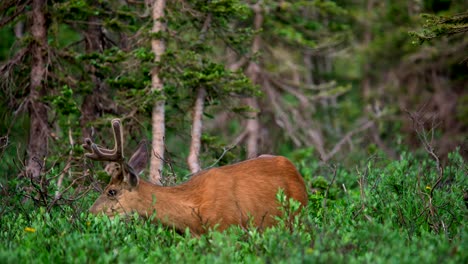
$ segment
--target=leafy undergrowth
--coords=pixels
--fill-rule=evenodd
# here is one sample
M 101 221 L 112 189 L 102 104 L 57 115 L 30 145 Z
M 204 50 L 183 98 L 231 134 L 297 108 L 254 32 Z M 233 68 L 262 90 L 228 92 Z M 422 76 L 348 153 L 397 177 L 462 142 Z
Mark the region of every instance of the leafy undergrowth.
M 85 210 L 78 211 L 75 206 L 56 206 L 49 210 L 44 207 L 23 206 L 4 208 L 0 221 L 0 263 L 130 263 L 134 262 L 191 263 L 409 263 L 468 263 L 468 252 L 467 205 L 463 198 L 467 191 L 467 166 L 459 155 L 454 152 L 443 170 L 438 170 L 436 164 L 429 157 L 417 159 L 409 155 L 403 155 L 399 161 L 383 161 L 369 160 L 363 169 L 344 170 L 339 168 L 329 169 L 302 160 L 298 162 L 300 169 L 306 180 L 310 192 L 308 206 L 294 218 L 283 217 L 276 227 L 268 229 L 261 233 L 253 229 L 245 230 L 239 227 L 233 227 L 224 232 L 211 232 L 198 238 L 192 237 L 188 232 L 181 234 L 151 223 L 136 216 L 126 221 L 88 215 Z M 296 204 L 292 203 L 283 213 L 288 214 L 295 210 Z M 92 202 L 92 197 L 80 201 L 86 205 Z M 285 202 L 284 197 L 279 193 L 278 200 Z

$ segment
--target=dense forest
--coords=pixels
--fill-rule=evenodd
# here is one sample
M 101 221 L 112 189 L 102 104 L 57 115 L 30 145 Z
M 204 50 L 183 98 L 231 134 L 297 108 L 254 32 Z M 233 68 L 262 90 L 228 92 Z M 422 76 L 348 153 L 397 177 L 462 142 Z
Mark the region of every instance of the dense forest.
M 225 0 L 144 0 L 90 1 L 4 0 L 0 7 L 0 262 L 100 262 L 119 261 L 299 263 L 306 262 L 390 262 L 465 263 L 468 259 L 468 166 L 468 2 L 452 0 L 341 1 Z M 137 148 L 146 147 L 149 164 L 141 177 L 155 184 L 169 186 L 181 183 L 200 171 L 258 157 L 262 154 L 281 155 L 291 160 L 304 178 L 308 194 L 308 205 L 292 217 L 278 218 L 278 225 L 263 231 L 237 227 L 196 237 L 154 224 L 138 216 L 125 220 L 91 216 L 87 210 L 109 181 L 104 165 L 85 158 L 84 138 L 88 138 L 101 146 L 112 147 L 114 143 L 110 122 L 119 117 L 124 127 L 123 147 L 126 159 Z M 286 215 L 295 208 L 278 197 Z

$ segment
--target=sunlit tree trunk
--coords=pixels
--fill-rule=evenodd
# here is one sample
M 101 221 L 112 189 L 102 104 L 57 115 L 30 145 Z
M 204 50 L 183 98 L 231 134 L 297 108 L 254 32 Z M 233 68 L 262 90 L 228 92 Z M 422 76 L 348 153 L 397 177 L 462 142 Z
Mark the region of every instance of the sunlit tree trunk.
M 189 166 L 191 173 L 195 173 L 201 170 L 201 167 L 199 161 L 199 156 L 201 147 L 202 123 L 203 112 L 204 106 L 204 102 L 206 95 L 206 88 L 199 88 L 197 93 L 197 97 L 195 103 L 193 111 L 193 117 L 191 135 L 191 143 L 189 155 L 187 159 L 187 162 Z
M 160 99 L 154 103 L 152 114 L 152 148 L 150 166 L 150 176 L 149 180 L 153 183 L 161 185 L 162 172 L 164 160 L 164 152 L 165 146 L 164 142 L 165 132 L 165 100 Z M 159 34 L 165 30 L 165 25 L 163 21 L 164 16 L 165 0 L 154 0 L 152 8 L 153 27 L 151 32 L 154 34 Z M 165 43 L 161 37 L 157 38 L 153 36 L 151 43 L 153 52 L 155 56 L 155 60 L 156 64 L 160 62 L 161 57 L 165 50 Z M 152 70 L 152 91 L 163 94 L 163 84 L 160 75 L 160 68 L 157 64 Z
M 30 50 L 32 56 L 30 78 L 29 104 L 28 108 L 30 119 L 30 126 L 29 139 L 27 151 L 26 175 L 30 177 L 38 177 L 44 168 L 46 155 L 48 150 L 48 112 L 45 104 L 41 100 L 46 94 L 45 84 L 46 78 L 46 61 L 48 48 L 47 47 L 47 30 L 45 12 L 46 0 L 32 0 L 31 34 L 32 38 Z

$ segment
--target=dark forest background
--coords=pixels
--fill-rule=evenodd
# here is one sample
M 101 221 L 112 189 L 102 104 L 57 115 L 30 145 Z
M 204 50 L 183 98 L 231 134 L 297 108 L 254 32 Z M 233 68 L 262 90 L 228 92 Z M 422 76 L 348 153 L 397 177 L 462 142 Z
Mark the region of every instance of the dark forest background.
M 164 101 L 166 127 L 164 147 L 174 165 L 183 169 L 193 135 L 191 131 L 197 98 L 202 90 L 202 131 L 197 136 L 201 143 L 200 159 L 202 168 L 223 156 L 221 164 L 256 156 L 263 153 L 282 154 L 293 152 L 304 152 L 326 163 L 332 160 L 352 164 L 369 155 L 377 153 L 396 159 L 400 151 L 421 148 L 420 137 L 427 137 L 437 155 L 444 159 L 448 153 L 459 147 L 463 156 L 467 156 L 468 97 L 467 92 L 467 69 L 466 4 L 462 1 L 367 1 L 168 1 L 164 9 L 164 30 L 154 33 L 150 1 L 4 1 L 1 6 L 0 37 L 1 84 L 0 124 L 2 169 L 3 179 L 25 174 L 35 177 L 54 166 L 70 166 L 79 171 L 81 160 L 81 144 L 84 137 L 104 137 L 94 139 L 104 145 L 109 144 L 109 119 L 118 117 L 124 120 L 129 150 L 141 140 L 152 138 L 152 108 L 157 101 Z M 164 43 L 165 51 L 156 59 L 150 43 L 155 39 Z M 152 72 L 157 68 L 164 88 L 157 90 L 152 85 Z

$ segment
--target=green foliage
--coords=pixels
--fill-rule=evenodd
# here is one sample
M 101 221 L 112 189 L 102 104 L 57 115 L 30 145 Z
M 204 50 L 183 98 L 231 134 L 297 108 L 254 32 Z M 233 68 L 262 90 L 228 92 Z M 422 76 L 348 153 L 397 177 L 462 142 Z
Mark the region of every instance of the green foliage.
M 73 98 L 73 90 L 69 87 L 65 85 L 60 92 L 60 95 L 55 96 L 50 98 L 52 104 L 56 109 L 59 114 L 66 116 L 73 114 L 79 114 L 79 110 Z
M 294 1 L 290 2 L 286 1 L 266 1 L 266 4 L 271 11 L 270 15 L 265 17 L 266 20 L 262 30 L 262 35 L 266 38 L 290 45 L 308 48 L 316 48 L 328 42 L 333 42 L 332 39 L 342 39 L 341 33 L 346 31 L 345 19 L 348 15 L 348 12 L 332 1 Z M 303 15 L 309 13 L 317 13 L 319 17 L 330 19 L 327 26 L 311 16 Z M 330 31 L 337 34 L 331 37 Z
M 255 86 L 253 86 L 248 78 L 241 74 L 227 70 L 224 65 L 209 61 L 205 61 L 198 65 L 189 66 L 184 68 L 180 78 L 183 86 L 190 89 L 195 89 L 201 87 L 207 88 L 209 93 L 214 95 L 218 93 L 217 97 L 223 98 L 222 94 L 236 94 L 255 95 L 260 93 Z
M 466 96 L 461 97 L 458 105 L 457 106 L 457 117 L 460 122 L 466 126 L 468 126 L 468 95 L 464 95 Z
M 463 13 L 451 16 L 440 16 L 429 14 L 422 14 L 421 17 L 424 20 L 423 29 L 419 31 L 410 31 L 410 35 L 418 39 L 419 44 L 421 44 L 425 41 L 429 40 L 443 36 L 448 36 L 454 34 L 460 33 L 464 33 L 468 31 L 468 12 Z
M 14 42 L 14 35 L 10 34 L 13 30 L 14 29 L 10 27 L 2 27 L 4 28 L 0 28 L 0 37 L 2 40 L 0 43 L 0 61 L 4 61 L 8 56 L 11 51 L 10 48 Z
M 467 208 L 462 197 L 468 183 L 466 176 L 467 169 L 466 164 L 458 153 L 451 153 L 441 181 L 437 182 L 440 175 L 433 160 L 427 156 L 419 160 L 405 153 L 400 160 L 386 162 L 370 160 L 363 168 L 350 171 L 340 169 L 336 171 L 336 186 L 340 186 L 349 181 L 360 181 L 358 186 L 346 186 L 346 190 L 332 186 L 331 176 L 306 178 L 308 187 L 313 185 L 322 189 L 337 189 L 337 196 L 327 196 L 325 192 L 310 194 L 308 207 L 299 210 L 299 203 L 287 199 L 281 190 L 276 197 L 282 206 L 283 217 L 278 218 L 278 225 L 261 232 L 251 228 L 245 230 L 239 227 L 233 227 L 222 233 L 212 231 L 200 237 L 191 237 L 188 231 L 181 234 L 134 215 L 125 220 L 117 218 L 111 220 L 107 217 L 87 215 L 86 211 L 95 195 L 74 203 L 49 208 L 21 202 L 21 194 L 17 194 L 2 198 L 2 204 L 10 205 L 0 211 L 0 263 L 34 262 L 39 263 L 61 262 L 72 263 L 95 262 L 142 262 L 187 263 L 191 262 L 298 263 L 412 263 L 421 261 L 425 263 L 464 263 L 468 256 Z M 321 167 L 313 165 L 311 174 L 320 174 Z M 17 183 L 10 188 L 20 189 L 23 183 Z
M 247 16 L 245 15 L 250 11 L 247 5 L 241 1 L 235 0 L 215 0 L 207 2 L 194 1 L 194 7 L 204 12 L 214 14 L 212 15 L 218 19 L 232 19 L 233 16 L 241 18 Z

